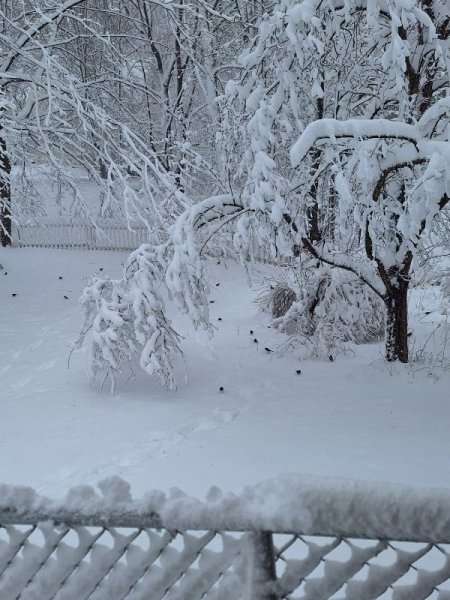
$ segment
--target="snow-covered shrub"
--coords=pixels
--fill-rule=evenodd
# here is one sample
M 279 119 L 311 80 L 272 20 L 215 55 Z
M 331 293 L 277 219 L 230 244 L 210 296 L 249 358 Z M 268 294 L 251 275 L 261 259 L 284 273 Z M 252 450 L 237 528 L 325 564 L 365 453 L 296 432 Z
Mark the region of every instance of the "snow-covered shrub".
M 305 353 L 314 356 L 329 356 L 335 349 L 342 349 L 345 342 L 364 343 L 372 342 L 381 338 L 384 332 L 384 307 L 381 300 L 353 274 L 341 270 L 317 265 L 317 261 L 311 261 L 306 266 L 302 266 L 291 279 L 291 286 L 287 286 L 285 280 L 276 285 L 260 296 L 265 302 L 259 302 L 259 306 L 270 312 L 274 318 L 273 325 L 291 337 L 288 346 L 303 347 Z M 282 295 L 286 298 L 296 298 L 287 311 L 277 318 L 275 311 L 275 300 Z
M 280 285 L 276 287 L 273 291 L 272 296 L 272 316 L 275 318 L 279 318 L 285 315 L 293 305 L 297 298 L 295 291 L 289 287 Z
M 264 289 L 258 297 L 256 303 L 260 309 L 271 314 L 275 319 L 285 315 L 297 299 L 296 293 L 291 285 L 287 282 L 281 281 L 269 285 L 268 289 Z

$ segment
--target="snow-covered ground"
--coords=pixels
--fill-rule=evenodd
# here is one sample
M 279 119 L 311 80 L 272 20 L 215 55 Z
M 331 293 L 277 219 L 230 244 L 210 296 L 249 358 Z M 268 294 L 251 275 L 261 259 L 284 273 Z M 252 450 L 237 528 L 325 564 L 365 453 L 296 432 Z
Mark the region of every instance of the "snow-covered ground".
M 212 484 L 238 493 L 244 486 L 285 473 L 307 474 L 373 481 L 381 480 L 420 486 L 450 487 L 448 460 L 450 453 L 450 371 L 438 365 L 386 365 L 380 344 L 358 347 L 355 355 L 340 356 L 334 362 L 307 361 L 266 352 L 265 347 L 276 350 L 285 337 L 268 327 L 269 320 L 253 303 L 259 290 L 250 288 L 239 264 L 210 264 L 210 279 L 213 292 L 211 312 L 218 331 L 212 340 L 193 330 L 182 315 L 173 315 L 175 327 L 185 336 L 183 348 L 188 358 L 188 382 L 184 383 L 184 369 L 180 367 L 178 391 L 163 391 L 155 381 L 137 371 L 135 380 L 123 378 L 115 395 L 89 384 L 84 351 L 70 354 L 82 323 L 77 300 L 88 276 L 97 272 L 118 277 L 125 254 L 110 252 L 86 252 L 28 248 L 0 250 L 0 282 L 0 382 L 0 482 L 31 485 L 45 495 L 60 496 L 71 486 L 82 483 L 93 484 L 116 473 L 131 483 L 134 494 L 177 486 L 192 495 L 203 497 Z M 431 333 L 438 322 L 444 326 L 435 291 L 415 292 L 413 304 L 418 335 L 416 351 L 427 341 L 426 352 L 439 352 L 438 334 Z

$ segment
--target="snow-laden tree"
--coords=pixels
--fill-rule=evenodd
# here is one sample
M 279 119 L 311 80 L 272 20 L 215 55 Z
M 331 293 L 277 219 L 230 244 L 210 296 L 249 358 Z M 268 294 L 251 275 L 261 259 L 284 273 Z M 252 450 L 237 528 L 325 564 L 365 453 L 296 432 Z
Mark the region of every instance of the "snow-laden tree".
M 259 35 L 250 51 L 242 59 L 248 71 L 240 84 L 230 85 L 230 95 L 237 99 L 233 117 L 235 130 L 247 133 L 244 167 L 242 171 L 245 203 L 254 209 L 253 226 L 262 243 L 266 237 L 260 221 L 268 219 L 272 227 L 271 241 L 279 253 L 292 252 L 293 242 L 321 261 L 354 273 L 382 298 L 386 308 L 386 358 L 408 362 L 407 296 L 412 262 L 421 237 L 450 199 L 449 126 L 450 4 L 446 2 L 413 0 L 409 2 L 377 0 L 366 4 L 355 0 L 323 2 L 283 0 L 261 27 Z M 320 236 L 311 227 L 311 210 L 318 212 L 322 230 Z
M 407 298 L 412 263 L 422 237 L 449 201 L 450 153 L 449 131 L 450 7 L 448 0 L 397 0 L 362 3 L 358 0 L 303 1 L 283 0 L 261 21 L 255 40 L 240 59 L 243 75 L 228 84 L 221 106 L 223 125 L 216 142 L 224 156 L 222 176 L 228 193 L 204 200 L 178 218 L 164 247 L 164 265 L 155 280 L 164 283 L 181 308 L 189 314 L 195 324 L 208 326 L 207 297 L 201 255 L 204 246 L 225 228 L 232 230 L 235 249 L 248 259 L 262 248 L 274 257 L 308 254 L 320 263 L 339 268 L 359 278 L 384 303 L 386 314 L 386 359 L 408 362 Z M 108 343 L 94 341 L 94 348 L 103 363 L 113 365 L 110 348 L 120 353 L 115 334 Z M 131 310 L 127 323 L 133 323 L 133 339 L 139 340 L 136 327 L 141 320 L 152 320 L 154 313 Z M 135 294 L 127 266 L 122 279 L 110 285 L 130 292 L 128 307 L 132 307 Z M 96 308 L 87 311 L 87 328 L 97 328 Z M 147 348 L 144 338 L 137 344 L 138 349 Z M 165 330 L 153 319 L 155 331 Z
M 34 163 L 54 172 L 73 192 L 79 205 L 88 212 L 88 206 L 77 185 L 78 173 L 72 178 L 73 168 L 80 169 L 103 191 L 101 211 L 118 210 L 129 220 L 143 221 L 152 232 L 161 225 L 162 214 L 173 216 L 184 207 L 184 197 L 177 192 L 174 177 L 161 168 L 155 152 L 142 136 L 128 127 L 121 115 L 127 108 L 117 92 L 117 67 L 126 63 L 126 58 L 113 41 L 114 37 L 105 27 L 105 12 L 111 21 L 117 18 L 115 3 L 99 2 L 95 7 L 104 22 L 96 20 L 96 11 L 85 11 L 93 4 L 85 0 L 0 0 L 0 41 L 2 49 L 0 63 L 0 151 L 1 239 L 3 246 L 11 242 L 11 173 L 14 168 L 29 169 Z M 76 51 L 86 47 L 96 50 L 89 55 L 95 66 L 85 64 L 81 74 L 75 67 L 83 58 Z M 120 73 L 121 85 L 125 83 L 124 74 Z

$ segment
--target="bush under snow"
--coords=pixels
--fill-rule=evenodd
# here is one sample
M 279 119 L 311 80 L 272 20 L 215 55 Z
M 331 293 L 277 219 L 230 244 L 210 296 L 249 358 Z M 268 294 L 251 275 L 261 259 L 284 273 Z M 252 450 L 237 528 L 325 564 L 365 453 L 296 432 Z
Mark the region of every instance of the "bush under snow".
M 337 269 L 319 265 L 314 261 L 310 261 L 293 272 L 293 276 L 271 284 L 269 289 L 261 295 L 258 301 L 259 306 L 272 314 L 274 326 L 291 337 L 289 345 L 299 346 L 308 354 L 314 356 L 328 356 L 335 350 L 341 350 L 346 342 L 352 342 L 357 344 L 373 342 L 382 338 L 384 331 L 384 307 L 380 298 L 354 274 Z

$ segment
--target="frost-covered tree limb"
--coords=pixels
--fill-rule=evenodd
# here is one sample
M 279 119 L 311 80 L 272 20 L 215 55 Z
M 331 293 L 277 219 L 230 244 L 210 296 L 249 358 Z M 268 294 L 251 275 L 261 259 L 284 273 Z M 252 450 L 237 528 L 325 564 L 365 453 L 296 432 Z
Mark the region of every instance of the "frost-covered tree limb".
M 314 257 L 328 265 L 348 271 L 356 275 L 374 291 L 378 296 L 382 298 L 386 292 L 384 286 L 378 281 L 374 272 L 370 273 L 365 268 L 361 266 L 360 261 L 353 259 L 353 260 L 347 255 L 328 251 L 322 246 L 319 251 L 307 238 L 303 238 L 303 244 L 306 250 Z
M 94 278 L 85 289 L 80 300 L 84 315 L 83 334 L 79 341 L 80 346 L 85 340 L 86 335 L 90 335 L 90 364 L 93 380 L 99 376 L 110 379 L 112 392 L 115 387 L 116 376 L 135 356 L 139 356 L 139 365 L 150 375 L 155 375 L 163 386 L 173 390 L 176 386 L 172 362 L 175 354 L 183 355 L 179 347 L 180 337 L 172 328 L 164 313 L 164 300 L 160 292 L 164 257 L 164 247 L 155 248 L 145 244 L 131 254 L 125 268 L 122 280 L 114 280 Z
M 117 375 L 136 359 L 147 374 L 156 376 L 162 385 L 173 390 L 176 386 L 174 367 L 174 360 L 177 355 L 183 357 L 180 345 L 181 339 L 166 316 L 166 305 L 167 297 L 175 302 L 177 308 L 187 314 L 195 326 L 210 330 L 208 293 L 209 289 L 200 254 L 205 233 L 222 221 L 226 221 L 242 211 L 242 206 L 234 202 L 231 196 L 224 195 L 206 199 L 182 213 L 170 230 L 166 241 L 158 245 L 145 244 L 132 253 L 124 267 L 121 280 L 93 278 L 80 299 L 84 317 L 83 331 L 78 345 L 85 343 L 89 346 L 91 371 L 94 379 L 109 378 L 113 390 Z
M 385 139 L 400 140 L 409 142 L 417 148 L 418 142 L 421 137 L 418 128 L 412 125 L 405 123 L 383 119 L 370 120 L 366 119 L 354 119 L 346 121 L 339 121 L 335 119 L 320 119 L 309 124 L 293 146 L 290 153 L 292 165 L 297 168 L 318 141 L 325 139 L 333 141 L 342 138 L 353 138 L 357 140 L 374 139 Z

